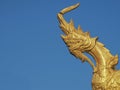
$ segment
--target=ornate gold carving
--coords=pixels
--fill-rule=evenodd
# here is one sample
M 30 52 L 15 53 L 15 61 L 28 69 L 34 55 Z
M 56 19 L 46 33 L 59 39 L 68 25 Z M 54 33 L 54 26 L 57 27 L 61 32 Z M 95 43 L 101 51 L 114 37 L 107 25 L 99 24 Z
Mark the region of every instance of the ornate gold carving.
M 74 24 L 72 20 L 68 23 L 68 21 L 67 23 L 63 16 L 64 14 L 76 8 L 81 4 L 78 3 L 74 5 L 66 8 L 62 10 L 57 14 L 60 25 L 60 27 L 64 33 L 64 34 L 66 34 L 61 36 L 63 40 L 68 47 L 69 50 L 71 54 L 83 61 L 83 62 L 86 61 L 92 66 L 93 70 L 92 88 L 94 90 L 120 90 L 120 71 L 118 70 L 116 70 L 115 66 L 117 65 L 118 61 L 118 55 L 114 56 L 112 55 L 108 49 L 104 47 L 104 44 L 103 44 L 97 40 L 99 38 L 95 37 L 95 38 L 90 37 L 90 36 L 89 32 L 83 32 L 80 26 L 79 25 L 77 30 L 74 26 Z M 95 60 L 96 62 L 96 66 L 85 54 L 84 56 L 84 52 L 86 52 L 90 54 Z

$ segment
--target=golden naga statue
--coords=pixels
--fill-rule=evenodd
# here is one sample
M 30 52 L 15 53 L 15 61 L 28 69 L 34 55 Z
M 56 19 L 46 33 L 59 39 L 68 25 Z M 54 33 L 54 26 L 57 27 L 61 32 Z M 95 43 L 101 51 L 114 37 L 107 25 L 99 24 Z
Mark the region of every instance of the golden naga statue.
M 83 61 L 83 62 L 86 61 L 92 66 L 93 70 L 92 86 L 92 90 L 120 90 L 120 72 L 118 69 L 117 71 L 115 67 L 118 63 L 118 55 L 114 56 L 112 55 L 108 49 L 104 47 L 104 44 L 103 44 L 97 40 L 99 38 L 95 37 L 95 38 L 90 37 L 90 36 L 89 32 L 83 32 L 80 26 L 78 26 L 78 29 L 75 28 L 72 19 L 69 23 L 67 22 L 66 22 L 63 16 L 66 13 L 78 7 L 79 5 L 79 3 L 78 3 L 74 5 L 66 8 L 62 10 L 57 14 L 60 25 L 60 27 L 64 33 L 64 34 L 66 34 L 61 36 L 65 43 L 68 47 L 69 50 L 71 54 Z M 89 53 L 95 60 L 96 62 L 95 66 L 94 64 L 85 54 L 84 56 L 84 52 L 85 52 Z

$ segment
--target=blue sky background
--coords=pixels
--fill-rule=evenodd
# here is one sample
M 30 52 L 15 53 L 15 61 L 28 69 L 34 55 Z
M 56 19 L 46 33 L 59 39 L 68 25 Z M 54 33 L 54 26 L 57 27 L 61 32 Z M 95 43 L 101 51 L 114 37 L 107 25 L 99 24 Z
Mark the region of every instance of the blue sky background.
M 65 15 L 66 20 L 68 21 L 72 18 L 74 20 L 76 28 L 80 24 L 84 31 L 89 31 L 93 37 L 95 36 L 99 36 L 99 41 L 103 42 L 106 46 L 114 55 L 116 54 L 120 55 L 120 0 L 58 0 L 4 0 L 0 0 L 0 90 L 91 90 L 92 69 L 88 63 L 80 63 L 82 62 L 71 55 L 70 54 L 60 36 L 62 32 L 58 26 L 58 22 L 56 16 L 59 11 L 65 7 L 75 4 L 80 1 L 81 6 L 75 10 Z M 120 69 L 120 64 L 116 67 Z

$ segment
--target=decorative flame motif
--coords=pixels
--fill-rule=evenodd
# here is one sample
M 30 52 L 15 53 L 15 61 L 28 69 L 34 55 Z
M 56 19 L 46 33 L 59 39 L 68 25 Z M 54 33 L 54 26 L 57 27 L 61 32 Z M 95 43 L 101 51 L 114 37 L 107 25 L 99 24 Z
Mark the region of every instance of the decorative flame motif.
M 116 64 L 117 66 L 118 60 L 118 55 L 114 56 L 110 53 L 108 49 L 103 46 L 105 45 L 97 41 L 97 37 L 93 38 L 91 38 L 89 32 L 83 32 L 80 26 L 78 26 L 78 29 L 75 28 L 72 19 L 69 23 L 67 22 L 66 22 L 63 16 L 66 13 L 78 7 L 80 5 L 78 2 L 78 4 L 68 7 L 62 10 L 57 14 L 60 25 L 60 27 L 64 33 L 64 34 L 66 34 L 61 36 L 63 40 L 68 47 L 69 50 L 71 54 L 80 59 L 84 62 L 85 61 L 86 61 L 92 66 L 93 70 L 94 74 L 93 72 L 92 86 L 93 90 L 120 90 L 120 71 L 115 69 Z M 84 55 L 84 52 L 86 52 L 90 54 L 95 60 L 96 61 L 96 65 L 94 65 L 94 64 L 88 57 Z

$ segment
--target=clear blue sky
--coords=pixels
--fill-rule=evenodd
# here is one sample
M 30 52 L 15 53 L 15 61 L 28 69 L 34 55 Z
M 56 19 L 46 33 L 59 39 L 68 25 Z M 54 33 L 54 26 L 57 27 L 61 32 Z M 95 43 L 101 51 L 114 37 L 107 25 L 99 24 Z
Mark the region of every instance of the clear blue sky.
M 58 26 L 58 22 L 56 16 L 57 13 L 63 8 L 79 2 L 81 3 L 81 6 L 75 10 L 65 15 L 66 20 L 70 20 L 71 17 L 74 20 L 76 28 L 80 24 L 84 31 L 89 31 L 93 37 L 95 36 L 99 36 L 99 41 L 103 42 L 110 50 L 114 55 L 116 54 L 120 55 L 120 0 L 0 0 L 0 90 L 91 90 L 92 69 L 88 63 L 80 63 L 82 62 L 71 55 L 70 54 L 60 36 L 62 33 Z M 120 64 L 116 67 L 120 69 Z

